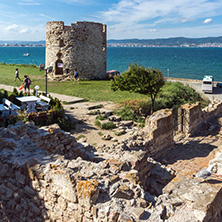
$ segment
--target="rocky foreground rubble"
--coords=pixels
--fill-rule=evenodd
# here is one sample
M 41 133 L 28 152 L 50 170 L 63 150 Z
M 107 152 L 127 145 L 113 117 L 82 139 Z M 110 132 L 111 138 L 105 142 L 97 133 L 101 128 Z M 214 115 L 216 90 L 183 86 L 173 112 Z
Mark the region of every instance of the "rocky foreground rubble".
M 154 206 L 157 198 L 142 189 L 138 172 L 135 168 L 138 163 L 138 159 L 131 157 L 135 161 L 123 161 L 115 159 L 103 159 L 99 160 L 93 152 L 92 148 L 76 142 L 75 138 L 69 134 L 59 129 L 58 125 L 53 125 L 39 129 L 31 123 L 26 124 L 19 122 L 14 126 L 0 129 L 1 141 L 0 140 L 1 152 L 1 166 L 0 170 L 1 180 L 0 190 L 1 200 L 1 218 L 11 221 L 48 221 L 46 220 L 58 221 L 131 221 L 150 218 L 148 209 Z M 161 169 L 160 165 L 151 159 L 146 164 L 147 170 L 156 168 Z M 93 155 L 97 162 L 87 161 Z M 171 174 L 169 171 L 166 179 L 170 180 Z
M 27 123 L 17 122 L 15 126 L 10 125 L 6 128 L 0 128 L 0 220 L 14 222 L 21 221 L 64 221 L 80 221 L 117 222 L 150 221 L 154 222 L 165 221 L 175 222 L 180 221 L 190 221 L 194 222 L 203 221 L 221 221 L 222 204 L 221 199 L 221 167 L 222 157 L 220 145 L 222 134 L 218 125 L 208 127 L 208 133 L 213 134 L 200 137 L 179 137 L 169 149 L 164 149 L 164 144 L 171 145 L 173 140 L 172 127 L 167 127 L 172 120 L 172 116 L 169 110 L 162 113 L 158 112 L 154 114 L 150 120 L 151 129 L 135 130 L 130 137 L 123 141 L 117 142 L 110 146 L 102 146 L 97 149 L 84 142 L 79 142 L 69 133 L 62 131 L 56 124 L 38 129 L 33 123 Z M 205 163 L 208 160 L 216 166 L 214 174 L 218 176 L 213 178 L 209 183 L 199 181 L 194 175 L 204 164 L 197 167 L 196 163 Z M 159 155 L 154 158 L 154 153 Z M 177 165 L 181 167 L 178 171 Z M 205 160 L 208 156 L 212 157 Z

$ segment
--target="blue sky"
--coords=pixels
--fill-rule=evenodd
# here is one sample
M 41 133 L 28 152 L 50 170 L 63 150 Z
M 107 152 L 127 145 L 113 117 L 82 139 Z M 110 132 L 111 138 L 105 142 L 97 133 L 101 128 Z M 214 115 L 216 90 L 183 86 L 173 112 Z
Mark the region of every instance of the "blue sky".
M 46 23 L 50 21 L 64 21 L 66 25 L 70 25 L 76 21 L 90 21 L 103 23 L 107 25 L 107 39 L 128 39 L 132 38 L 147 39 L 159 38 L 180 37 L 196 37 L 222 36 L 222 0 L 0 0 L 0 40 L 31 40 L 29 41 L 45 40 Z

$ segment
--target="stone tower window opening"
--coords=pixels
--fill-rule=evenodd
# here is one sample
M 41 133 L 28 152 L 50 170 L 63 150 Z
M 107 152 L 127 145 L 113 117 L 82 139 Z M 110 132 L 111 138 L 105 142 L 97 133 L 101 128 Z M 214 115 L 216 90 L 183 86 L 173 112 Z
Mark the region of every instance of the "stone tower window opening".
M 64 47 L 65 46 L 64 41 L 63 39 L 59 39 L 59 47 Z
M 62 53 L 60 52 L 58 52 L 56 56 L 57 56 L 58 59 L 56 60 L 55 65 L 55 74 L 58 75 L 63 75 L 63 69 L 64 65 L 62 59 L 61 61 Z

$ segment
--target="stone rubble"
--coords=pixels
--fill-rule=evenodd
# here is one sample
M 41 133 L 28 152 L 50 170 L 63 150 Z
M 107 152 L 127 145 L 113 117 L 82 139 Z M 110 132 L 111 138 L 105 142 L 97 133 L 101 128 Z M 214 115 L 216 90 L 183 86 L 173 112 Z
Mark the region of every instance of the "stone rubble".
M 136 168 L 136 163 L 114 159 L 105 159 L 98 162 L 94 162 L 88 161 L 89 155 L 88 147 L 78 144 L 73 136 L 59 129 L 57 124 L 52 125 L 38 129 L 33 123 L 27 123 L 17 122 L 15 126 L 0 129 L 1 163 L 0 171 L 1 179 L 0 191 L 1 203 L 1 215 L 9 220 L 40 221 L 70 221 L 74 218 L 74 221 L 101 221 L 105 220 L 112 221 L 121 221 L 127 219 L 132 221 L 145 218 L 148 214 L 146 207 L 153 204 L 155 198 L 148 193 L 141 187 Z M 131 164 L 135 164 L 134 168 Z
M 0 215 L 1 221 L 62 221 L 76 221 L 83 222 L 88 221 L 97 222 L 150 221 L 154 222 L 163 221 L 173 222 L 178 221 L 190 221 L 195 222 L 220 221 L 222 205 L 220 201 L 222 197 L 221 184 L 216 180 L 210 184 L 200 182 L 190 174 L 183 174 L 183 170 L 178 173 L 169 165 L 169 161 L 165 155 L 167 146 L 169 152 L 172 148 L 173 141 L 172 134 L 173 129 L 167 126 L 172 120 L 170 109 L 161 112 L 157 112 L 147 120 L 147 125 L 143 130 L 136 127 L 120 128 L 131 131 L 133 135 L 122 141 L 114 140 L 111 146 L 104 145 L 96 149 L 88 144 L 83 140 L 76 141 L 74 136 L 60 129 L 57 124 L 38 128 L 31 122 L 23 123 L 18 121 L 15 126 L 10 125 L 6 128 L 0 128 Z M 216 165 L 216 169 L 214 173 L 220 176 L 222 171 L 221 167 L 222 150 L 219 150 L 209 162 Z M 178 142 L 184 147 L 192 145 L 192 139 L 185 137 L 178 138 Z M 215 139 L 208 136 L 205 140 L 214 141 Z M 210 133 L 217 128 L 209 127 Z M 161 158 L 159 162 L 154 154 Z M 174 150 L 180 147 L 175 145 Z

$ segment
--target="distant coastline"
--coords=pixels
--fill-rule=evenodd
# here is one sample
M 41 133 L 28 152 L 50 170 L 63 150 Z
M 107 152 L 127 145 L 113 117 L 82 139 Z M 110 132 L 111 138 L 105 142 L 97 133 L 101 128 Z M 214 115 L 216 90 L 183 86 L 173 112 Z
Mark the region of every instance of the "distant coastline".
M 137 48 L 222 48 L 222 44 L 210 44 L 192 45 L 169 45 L 154 45 L 140 44 L 129 43 L 125 44 L 108 44 L 107 47 L 123 47 L 128 48 L 126 47 Z M 0 47 L 5 47 L 3 48 L 10 47 L 8 48 L 13 47 L 46 47 L 46 45 L 19 45 L 15 44 L 17 45 L 11 45 L 3 46 L 5 45 L 0 45 Z
M 47 46 L 43 44 L 37 45 L 31 45 L 33 44 L 29 45 L 30 44 L 25 45 L 21 44 L 23 45 L 14 44 L 16 45 L 0 45 L 0 47 L 43 47 Z
M 127 47 L 140 48 L 138 47 L 143 48 L 222 48 L 222 44 L 212 44 L 196 45 L 178 45 L 180 46 L 174 45 L 169 45 L 171 46 L 165 45 L 154 45 L 138 44 L 110 44 L 106 46 L 109 47 Z
M 177 37 L 173 38 L 151 39 L 118 39 L 120 40 L 115 39 L 111 39 L 107 40 L 107 47 L 125 47 L 142 48 L 140 47 L 147 48 L 153 48 L 157 47 L 158 48 L 163 47 L 167 48 L 172 47 L 177 48 L 175 47 L 196 48 L 222 48 L 222 36 L 218 36 L 220 37 L 213 37 L 197 38 L 193 38 Z M 47 46 L 45 40 L 39 41 L 4 41 L 0 40 L 0 47 L 43 47 Z
M 107 46 L 110 47 L 147 47 L 151 48 L 158 47 L 172 47 L 201 48 L 210 48 L 208 47 L 215 48 L 222 48 L 222 37 L 220 36 L 221 37 L 216 37 L 196 38 L 187 38 L 181 37 L 162 39 L 131 39 L 115 40 L 115 39 L 107 41 Z

